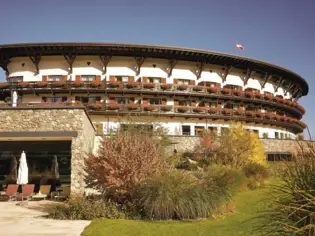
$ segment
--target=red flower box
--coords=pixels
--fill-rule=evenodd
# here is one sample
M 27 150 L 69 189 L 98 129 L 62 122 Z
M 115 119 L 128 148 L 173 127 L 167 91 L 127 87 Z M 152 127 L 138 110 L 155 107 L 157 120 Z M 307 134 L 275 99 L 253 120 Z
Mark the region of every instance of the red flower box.
M 83 86 L 84 83 L 81 81 L 75 81 L 71 84 L 75 87 L 79 87 Z
M 146 105 L 145 107 L 144 105 L 144 110 L 147 111 L 154 111 L 156 108 L 156 106 L 152 105 Z
M 218 112 L 220 110 L 217 108 L 209 108 L 208 112 L 212 114 L 214 114 Z
M 197 86 L 193 87 L 194 92 L 195 91 L 199 91 L 199 92 L 203 90 L 204 87 L 202 86 Z
M 88 108 L 94 110 L 101 110 L 103 108 L 103 104 L 99 103 L 91 103 L 87 105 Z
M 271 101 L 273 97 L 273 95 L 269 94 L 264 94 L 265 101 L 266 100 Z
M 211 87 L 207 88 L 207 91 L 210 93 L 217 93 L 218 92 L 218 88 L 214 87 Z
M 261 91 L 256 91 L 255 93 L 255 97 L 261 99 L 263 96 L 264 95 L 259 92 Z
M 279 97 L 280 96 L 276 96 L 272 99 L 276 102 L 282 103 L 283 102 L 283 98 Z
M 235 90 L 237 91 L 233 91 L 233 94 L 237 96 L 242 96 L 243 92 L 242 90 Z
M 197 113 L 200 113 L 205 111 L 205 107 L 196 107 L 192 109 L 194 110 L 193 111 Z
M 233 109 L 230 109 L 226 108 L 222 110 L 222 113 L 226 115 L 232 115 L 233 113 Z
M 178 107 L 177 111 L 178 109 L 178 112 L 184 113 L 188 111 L 190 109 L 188 107 L 182 106 L 183 107 Z
M 246 97 L 252 98 L 254 95 L 255 94 L 251 91 L 246 91 L 245 94 Z
M 53 87 L 60 88 L 58 87 L 63 87 L 67 84 L 66 83 L 65 81 L 54 81 L 56 82 L 52 82 L 51 85 Z
M 244 115 L 245 113 L 246 112 L 242 109 L 238 109 L 234 112 L 238 115 Z
M 161 89 L 163 90 L 167 90 L 172 88 L 172 84 L 161 84 Z
M 171 106 L 163 105 L 165 106 L 161 106 L 160 109 L 163 111 L 171 111 L 172 110 L 172 106 Z
M 222 91 L 223 94 L 231 94 L 232 90 L 229 88 L 223 88 Z
M 36 82 L 35 85 L 37 88 L 42 88 L 47 86 L 49 84 L 46 82 Z
M 130 82 L 126 84 L 126 87 L 129 88 L 134 88 L 138 86 L 138 83 L 132 82 Z
M 116 110 L 120 109 L 120 105 L 118 104 L 111 104 L 107 105 L 106 109 L 109 110 Z
M 115 81 L 111 81 L 108 83 L 111 88 L 116 88 L 120 87 L 121 83 L 122 82 Z
M 182 90 L 187 90 L 188 89 L 188 85 L 180 85 L 179 84 L 178 89 L 184 91 Z
M 142 85 L 144 86 L 142 87 L 149 89 L 155 88 L 155 84 L 153 83 L 147 83 Z
M 275 118 L 275 114 L 268 112 L 267 114 L 266 112 L 266 117 L 269 119 L 274 119 Z
M 252 117 L 255 116 L 255 112 L 253 111 L 247 111 L 245 112 L 246 116 Z
M 30 83 L 28 82 L 20 82 L 17 84 L 21 87 L 29 87 L 30 85 Z
M 128 110 L 137 110 L 139 107 L 139 105 L 137 104 L 128 104 L 127 107 Z
M 101 88 L 103 84 L 102 82 L 98 81 L 93 81 L 90 83 L 91 87 L 96 88 Z
M 260 118 L 264 118 L 265 114 L 265 113 L 260 112 L 256 112 L 256 117 Z

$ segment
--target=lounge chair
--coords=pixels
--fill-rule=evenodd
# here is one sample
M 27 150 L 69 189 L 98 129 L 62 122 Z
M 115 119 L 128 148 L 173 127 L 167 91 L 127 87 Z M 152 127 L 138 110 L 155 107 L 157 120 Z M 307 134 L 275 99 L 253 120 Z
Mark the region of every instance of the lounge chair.
M 34 190 L 35 186 L 34 184 L 25 184 L 27 185 L 22 185 L 22 193 L 21 193 L 17 195 L 16 196 L 16 200 L 30 200 L 33 194 L 34 194 Z
M 52 185 L 41 185 L 40 188 L 39 192 L 34 195 L 32 195 L 32 199 L 37 199 L 35 200 L 44 199 L 44 201 L 49 194 L 50 194 L 51 186 Z
M 70 195 L 70 186 L 62 186 L 62 192 L 55 196 L 55 199 L 58 200 L 63 199 L 67 199 Z
M 17 194 L 18 186 L 17 184 L 9 184 L 6 190 L 6 192 L 2 195 L 0 195 L 0 201 L 4 201 L 13 200 L 15 199 Z

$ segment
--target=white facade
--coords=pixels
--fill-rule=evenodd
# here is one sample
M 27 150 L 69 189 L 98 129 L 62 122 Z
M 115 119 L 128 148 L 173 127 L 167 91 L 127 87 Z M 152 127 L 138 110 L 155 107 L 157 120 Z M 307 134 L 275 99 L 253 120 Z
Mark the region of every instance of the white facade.
M 285 89 L 281 87 L 275 92 L 276 84 L 267 83 L 263 89 L 261 88 L 262 80 L 261 76 L 254 76 L 248 79 L 247 84 L 244 83 L 244 70 L 233 69 L 227 76 L 224 83 L 222 77 L 222 70 L 221 66 L 213 65 L 206 65 L 199 78 L 197 80 L 198 68 L 195 62 L 178 62 L 172 72 L 170 78 L 168 75 L 169 65 L 167 60 L 159 59 L 146 59 L 141 68 L 140 75 L 136 76 L 137 67 L 133 57 L 113 57 L 107 66 L 107 72 L 103 75 L 103 65 L 98 56 L 78 56 L 73 63 L 72 73 L 70 73 L 70 68 L 63 56 L 43 56 L 39 64 L 39 74 L 36 73 L 36 68 L 32 61 L 27 57 L 21 57 L 13 58 L 8 65 L 9 77 L 18 77 L 22 76 L 24 82 L 41 81 L 43 76 L 54 75 L 60 75 L 67 76 L 67 80 L 75 80 L 76 75 L 100 75 L 102 80 L 108 81 L 110 76 L 134 76 L 136 80 L 145 77 L 156 77 L 165 78 L 167 83 L 173 83 L 175 79 L 194 80 L 196 85 L 202 82 L 212 82 L 219 83 L 222 87 L 226 85 L 234 85 L 242 87 L 243 89 L 250 88 L 256 89 L 262 92 L 269 92 L 275 95 L 280 95 L 290 99 L 290 92 L 284 94 Z M 196 123 L 163 122 L 162 126 L 166 128 L 170 135 L 182 135 L 182 126 L 190 126 L 191 130 L 190 134 L 195 136 L 195 126 L 207 128 L 212 126 L 217 128 L 219 135 L 222 127 L 228 127 L 228 124 L 212 124 L 210 119 L 206 125 L 204 119 Z M 283 134 L 284 137 L 292 138 L 296 138 L 295 134 L 279 129 L 275 129 L 262 127 L 258 126 L 247 126 L 248 129 L 258 130 L 260 138 L 266 135 L 270 138 L 275 138 L 276 133 Z M 115 122 L 106 122 L 105 119 L 99 123 L 103 124 L 105 134 L 111 129 L 115 129 L 119 127 L 119 123 Z M 33 96 L 25 96 L 24 101 L 31 102 L 40 102 L 40 98 Z M 174 105 L 173 99 L 167 99 L 167 105 Z M 71 101 L 74 102 L 74 95 L 72 95 Z

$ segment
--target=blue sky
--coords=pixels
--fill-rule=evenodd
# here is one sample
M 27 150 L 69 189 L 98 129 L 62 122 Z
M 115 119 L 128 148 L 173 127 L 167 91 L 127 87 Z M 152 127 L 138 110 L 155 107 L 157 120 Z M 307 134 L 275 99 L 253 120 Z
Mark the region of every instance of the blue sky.
M 197 48 L 246 56 L 277 64 L 292 70 L 299 74 L 307 80 L 310 88 L 309 95 L 299 101 L 308 110 L 304 120 L 309 126 L 315 136 L 315 111 L 314 107 L 315 95 L 314 87 L 315 24 L 315 0 L 266 0 L 262 1 L 246 0 L 196 0 L 192 1 L 184 0 L 117 0 L 113 1 L 81 0 L 56 0 L 52 1 L 34 0 L 0 0 L 0 44 L 35 42 L 112 42 L 166 45 Z M 237 41 L 247 48 L 244 52 L 237 52 L 234 47 Z M 4 72 L 0 70 L 0 80 L 4 80 Z

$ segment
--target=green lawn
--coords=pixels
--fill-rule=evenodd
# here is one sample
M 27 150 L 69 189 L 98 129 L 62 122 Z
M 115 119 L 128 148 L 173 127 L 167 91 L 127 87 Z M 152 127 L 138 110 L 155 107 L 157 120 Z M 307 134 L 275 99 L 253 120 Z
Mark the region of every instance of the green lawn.
M 236 199 L 236 212 L 229 214 L 223 216 L 215 219 L 209 220 L 189 222 L 165 221 L 146 221 L 124 220 L 95 220 L 86 228 L 82 234 L 84 236 L 114 236 L 118 235 L 139 236 L 149 235 L 152 236 L 218 236 L 236 236 L 238 235 L 243 236 L 252 235 L 250 236 L 260 235 L 252 232 L 254 221 L 252 218 L 256 216 L 259 211 L 265 206 L 261 201 L 266 193 L 265 189 L 260 189 L 260 190 L 240 192 Z

